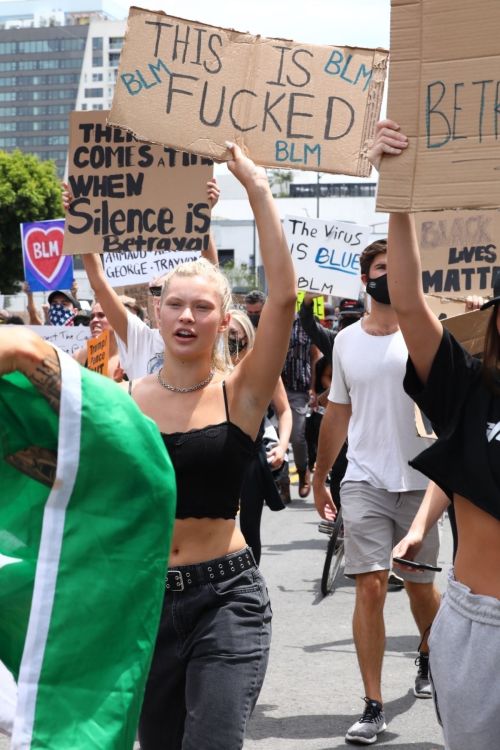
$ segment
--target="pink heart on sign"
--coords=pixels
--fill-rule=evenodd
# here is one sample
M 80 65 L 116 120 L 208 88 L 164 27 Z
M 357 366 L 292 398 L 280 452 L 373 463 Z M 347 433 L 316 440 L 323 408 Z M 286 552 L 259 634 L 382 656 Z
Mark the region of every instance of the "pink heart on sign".
M 31 264 L 40 276 L 49 284 L 58 274 L 66 258 L 62 253 L 64 232 L 61 228 L 54 227 L 48 230 L 37 228 L 29 230 L 25 237 L 25 247 Z

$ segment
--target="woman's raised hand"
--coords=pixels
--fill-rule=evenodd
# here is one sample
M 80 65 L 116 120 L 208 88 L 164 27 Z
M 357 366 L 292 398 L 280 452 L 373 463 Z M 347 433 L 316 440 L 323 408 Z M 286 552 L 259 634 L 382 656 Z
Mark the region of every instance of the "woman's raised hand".
M 257 183 L 263 183 L 268 185 L 268 181 L 266 172 L 264 168 L 256 165 L 250 158 L 246 156 L 238 145 L 230 142 L 226 142 L 226 146 L 231 153 L 232 157 L 227 163 L 228 168 L 242 184 L 246 189 Z
M 392 120 L 386 119 L 378 122 L 376 126 L 376 133 L 375 138 L 368 152 L 368 158 L 372 165 L 379 171 L 382 158 L 385 154 L 390 155 L 398 155 L 408 147 L 408 138 L 400 132 L 400 126 Z

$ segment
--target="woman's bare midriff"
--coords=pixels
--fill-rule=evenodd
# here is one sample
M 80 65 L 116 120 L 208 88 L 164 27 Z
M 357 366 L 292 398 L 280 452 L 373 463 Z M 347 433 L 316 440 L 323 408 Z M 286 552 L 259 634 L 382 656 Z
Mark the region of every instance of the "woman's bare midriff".
M 242 549 L 246 546 L 246 541 L 234 520 L 204 518 L 200 519 L 190 518 L 175 520 L 169 565 L 170 570 L 176 566 L 188 565 L 214 559 Z
M 456 579 L 470 588 L 472 593 L 490 596 L 500 599 L 500 522 L 492 516 L 479 508 L 463 497 L 455 495 L 454 502 L 458 530 L 458 550 L 454 566 Z

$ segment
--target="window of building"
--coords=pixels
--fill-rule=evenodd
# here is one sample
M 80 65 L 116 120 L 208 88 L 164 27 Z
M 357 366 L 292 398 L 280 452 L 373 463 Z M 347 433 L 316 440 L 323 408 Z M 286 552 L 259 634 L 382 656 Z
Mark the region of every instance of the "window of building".
M 103 65 L 103 58 L 102 54 L 93 54 L 92 59 L 92 67 L 102 67 Z
M 119 63 L 120 55 L 120 53 L 109 53 L 109 66 L 112 67 L 118 67 Z
M 103 105 L 101 104 L 93 104 L 92 106 L 92 110 L 103 110 Z
M 92 49 L 97 51 L 98 50 L 102 50 L 103 48 L 103 38 L 101 37 L 93 37 L 92 40 Z
M 123 38 L 121 37 L 110 37 L 109 40 L 109 49 L 112 50 L 121 50 L 123 45 Z
M 98 98 L 103 97 L 103 88 L 86 88 L 84 92 L 84 96 L 87 98 Z
M 101 73 L 93 73 L 92 76 L 92 81 L 94 82 L 98 82 L 103 81 L 103 74 Z
M 81 108 L 82 111 L 86 111 L 87 109 L 87 105 L 86 103 L 82 103 Z

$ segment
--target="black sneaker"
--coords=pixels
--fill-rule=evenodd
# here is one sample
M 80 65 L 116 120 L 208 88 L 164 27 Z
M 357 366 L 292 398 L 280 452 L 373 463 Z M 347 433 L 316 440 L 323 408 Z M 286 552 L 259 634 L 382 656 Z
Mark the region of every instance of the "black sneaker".
M 378 734 L 383 732 L 386 728 L 385 716 L 383 710 L 382 703 L 365 697 L 364 699 L 366 706 L 363 714 L 357 722 L 350 727 L 345 737 L 346 741 L 361 744 L 372 744 L 376 742 Z
M 415 660 L 415 664 L 418 668 L 417 678 L 415 678 L 414 695 L 419 698 L 432 698 L 432 691 L 429 676 L 429 655 L 421 651 Z

